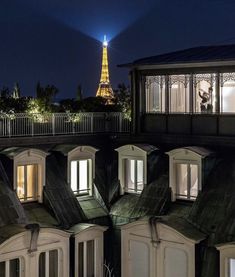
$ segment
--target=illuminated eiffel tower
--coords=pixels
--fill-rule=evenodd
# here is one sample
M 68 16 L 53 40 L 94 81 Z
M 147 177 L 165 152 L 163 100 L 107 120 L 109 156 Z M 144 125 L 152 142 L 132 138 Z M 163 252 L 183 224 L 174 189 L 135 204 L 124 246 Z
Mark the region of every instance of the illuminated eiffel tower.
M 98 89 L 96 95 L 96 96 L 100 96 L 106 99 L 108 101 L 105 103 L 109 104 L 112 104 L 112 100 L 114 97 L 113 91 L 110 82 L 109 77 L 108 58 L 107 47 L 108 49 L 108 43 L 106 39 L 106 36 L 104 36 L 103 47 L 102 66 L 101 72 L 101 76 Z

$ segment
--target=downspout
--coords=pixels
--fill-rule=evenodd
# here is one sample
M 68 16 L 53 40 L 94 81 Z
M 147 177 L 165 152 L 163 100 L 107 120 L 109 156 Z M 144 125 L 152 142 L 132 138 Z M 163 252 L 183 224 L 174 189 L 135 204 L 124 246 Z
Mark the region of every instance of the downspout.
M 28 251 L 28 253 L 31 253 L 37 251 L 37 245 L 38 239 L 40 228 L 39 224 L 35 223 L 31 224 L 27 224 L 25 227 L 26 229 L 31 231 L 31 236 L 30 243 Z
M 154 216 L 149 218 L 150 231 L 151 235 L 151 242 L 153 246 L 153 247 L 157 248 L 159 245 L 161 241 L 159 236 L 157 228 L 157 224 L 158 222 L 162 222 L 162 218 L 160 217 Z

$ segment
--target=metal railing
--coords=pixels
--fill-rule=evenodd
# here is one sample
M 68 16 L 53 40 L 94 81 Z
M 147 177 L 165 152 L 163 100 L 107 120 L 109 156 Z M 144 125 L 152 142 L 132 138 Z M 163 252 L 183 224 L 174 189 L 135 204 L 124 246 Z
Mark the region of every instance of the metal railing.
M 81 134 L 96 133 L 126 133 L 130 132 L 131 123 L 124 113 L 115 112 L 111 113 L 94 112 L 94 113 L 89 112 L 87 113 L 66 113 L 28 114 L 24 113 L 8 114 L 0 114 L 0 137 L 34 136 L 51 135 Z

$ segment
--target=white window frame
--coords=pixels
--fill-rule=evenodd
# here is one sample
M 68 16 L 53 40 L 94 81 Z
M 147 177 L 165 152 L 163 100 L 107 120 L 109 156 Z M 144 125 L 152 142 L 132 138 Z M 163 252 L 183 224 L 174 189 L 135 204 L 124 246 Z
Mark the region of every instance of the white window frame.
M 19 261 L 19 277 L 23 277 L 25 276 L 24 273 L 24 262 L 22 257 L 13 257 L 15 258 L 11 258 L 6 260 L 1 260 L 0 258 L 0 263 L 3 262 L 5 262 L 5 276 L 3 277 L 10 277 L 10 261 L 16 259 L 20 260 Z
M 196 165 L 197 167 L 197 173 L 199 178 L 199 164 L 200 163 L 193 161 L 186 161 L 176 160 L 173 162 L 174 172 L 174 177 L 175 187 L 176 191 L 175 196 L 177 199 L 189 200 L 193 201 L 195 200 L 197 196 L 195 197 L 190 194 L 190 191 L 192 186 L 190 178 L 191 174 L 190 169 L 190 165 Z M 177 182 L 177 165 L 187 165 L 187 195 L 185 196 L 179 194 L 178 191 L 179 188 Z M 201 190 L 201 186 L 199 186 L 199 179 L 198 180 L 198 193 L 199 191 L 199 187 Z
M 201 189 L 202 177 L 202 159 L 203 157 L 199 154 L 191 150 L 184 148 L 178 148 L 180 149 L 175 149 L 166 153 L 169 155 L 169 185 L 171 189 L 172 193 L 172 201 L 176 201 L 176 199 L 181 199 L 193 201 L 195 199 L 192 198 L 188 199 L 184 197 L 179 197 L 177 194 L 177 183 L 176 176 L 177 164 L 188 164 L 197 165 L 198 173 L 198 193 Z
M 41 252 L 44 252 L 57 249 L 59 250 L 59 255 L 60 273 L 59 277 L 69 276 L 69 268 L 70 264 L 69 251 L 69 239 L 72 234 L 58 229 L 48 228 L 40 229 L 37 241 L 37 248 L 38 249 L 29 254 L 29 247 L 31 239 L 32 234 L 30 230 L 20 232 L 19 234 L 13 236 L 7 240 L 3 242 L 0 246 L 0 261 L 4 261 L 13 259 L 20 258 L 21 264 L 21 273 L 20 277 L 26 277 L 30 276 L 39 277 L 39 272 L 38 270 L 39 266 L 39 256 Z
M 45 152 L 37 149 L 27 149 L 29 150 L 24 150 L 20 153 L 15 156 L 14 157 L 14 171 L 13 175 L 14 175 L 13 187 L 17 194 L 17 170 L 18 166 L 34 165 L 38 165 L 38 176 L 39 176 L 40 173 L 40 178 L 38 177 L 37 190 L 37 194 L 36 199 L 31 200 L 21 201 L 22 202 L 27 202 L 36 201 L 43 202 L 43 187 L 45 186 L 46 174 L 46 156 L 49 154 Z M 38 181 L 41 180 L 41 182 Z
M 186 253 L 187 259 L 187 277 L 195 277 L 195 245 L 201 241 L 203 237 L 197 240 L 185 237 L 184 235 L 180 233 L 176 230 L 162 223 L 156 223 L 156 230 L 157 230 L 160 242 L 158 246 L 154 245 L 153 246 L 151 233 L 148 220 L 138 220 L 138 221 L 131 223 L 125 225 L 121 227 L 121 259 L 122 277 L 132 276 L 131 268 L 130 249 L 130 244 L 132 240 L 141 242 L 145 244 L 149 247 L 149 262 L 150 270 L 149 268 L 150 276 L 148 277 L 164 277 L 165 275 L 164 261 L 165 257 L 165 252 L 166 248 L 174 248 L 182 251 Z
M 141 191 L 133 191 L 128 189 L 128 186 L 126 182 L 127 178 L 126 173 L 126 160 L 142 160 L 143 162 L 143 189 L 147 182 L 147 155 L 148 153 L 139 147 L 135 145 L 125 145 L 115 149 L 118 153 L 118 176 L 120 183 L 121 187 L 120 189 L 120 193 L 123 194 L 126 192 L 131 193 L 141 193 Z
M 219 250 L 220 254 L 220 277 L 231 277 L 229 273 L 229 263 L 230 259 L 234 259 L 235 261 L 235 244 L 233 243 L 229 243 L 225 244 L 216 246 L 217 250 Z
M 85 277 L 86 275 L 86 246 L 87 242 L 93 240 L 94 242 L 94 266 L 95 276 L 93 277 L 102 277 L 103 275 L 103 268 L 104 264 L 103 255 L 103 234 L 107 229 L 107 227 L 100 226 L 96 225 L 90 225 L 90 226 L 86 228 L 80 232 L 75 234 L 75 277 Z M 78 265 L 79 259 L 79 243 L 84 243 L 84 259 L 83 257 L 84 265 L 84 276 L 79 276 L 78 271 L 79 273 L 79 263 Z
M 57 267 L 58 273 L 58 277 L 63 277 L 63 275 L 61 274 L 63 266 L 64 265 L 60 262 L 63 261 L 63 257 L 62 250 L 59 248 L 55 248 L 53 249 L 49 249 L 48 251 L 48 249 L 39 253 L 38 256 L 38 276 L 39 274 L 39 259 L 41 254 L 44 253 L 45 253 L 45 277 L 49 277 L 49 270 L 50 266 L 49 259 L 49 252 L 52 251 L 56 250 L 58 254 L 58 269 Z
M 82 196 L 93 195 L 93 181 L 95 177 L 95 154 L 99 150 L 95 148 L 90 146 L 79 146 L 68 152 L 67 163 L 68 164 L 67 169 L 67 181 L 71 188 L 71 162 L 74 161 L 88 160 L 88 189 L 89 193 L 88 194 L 84 194 L 74 193 L 78 196 Z

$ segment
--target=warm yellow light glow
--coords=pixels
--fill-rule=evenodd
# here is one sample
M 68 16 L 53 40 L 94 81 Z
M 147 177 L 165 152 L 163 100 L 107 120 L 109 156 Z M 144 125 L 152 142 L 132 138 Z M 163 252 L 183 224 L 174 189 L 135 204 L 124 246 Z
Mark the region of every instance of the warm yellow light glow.
M 108 58 L 108 51 L 107 49 L 108 43 L 105 36 L 104 38 L 103 47 L 102 63 L 101 76 L 99 86 L 97 91 L 96 96 L 100 96 L 106 99 L 107 99 L 107 104 L 111 104 L 112 101 L 111 101 L 114 96 L 113 95 L 113 91 L 110 82 L 109 77 Z

